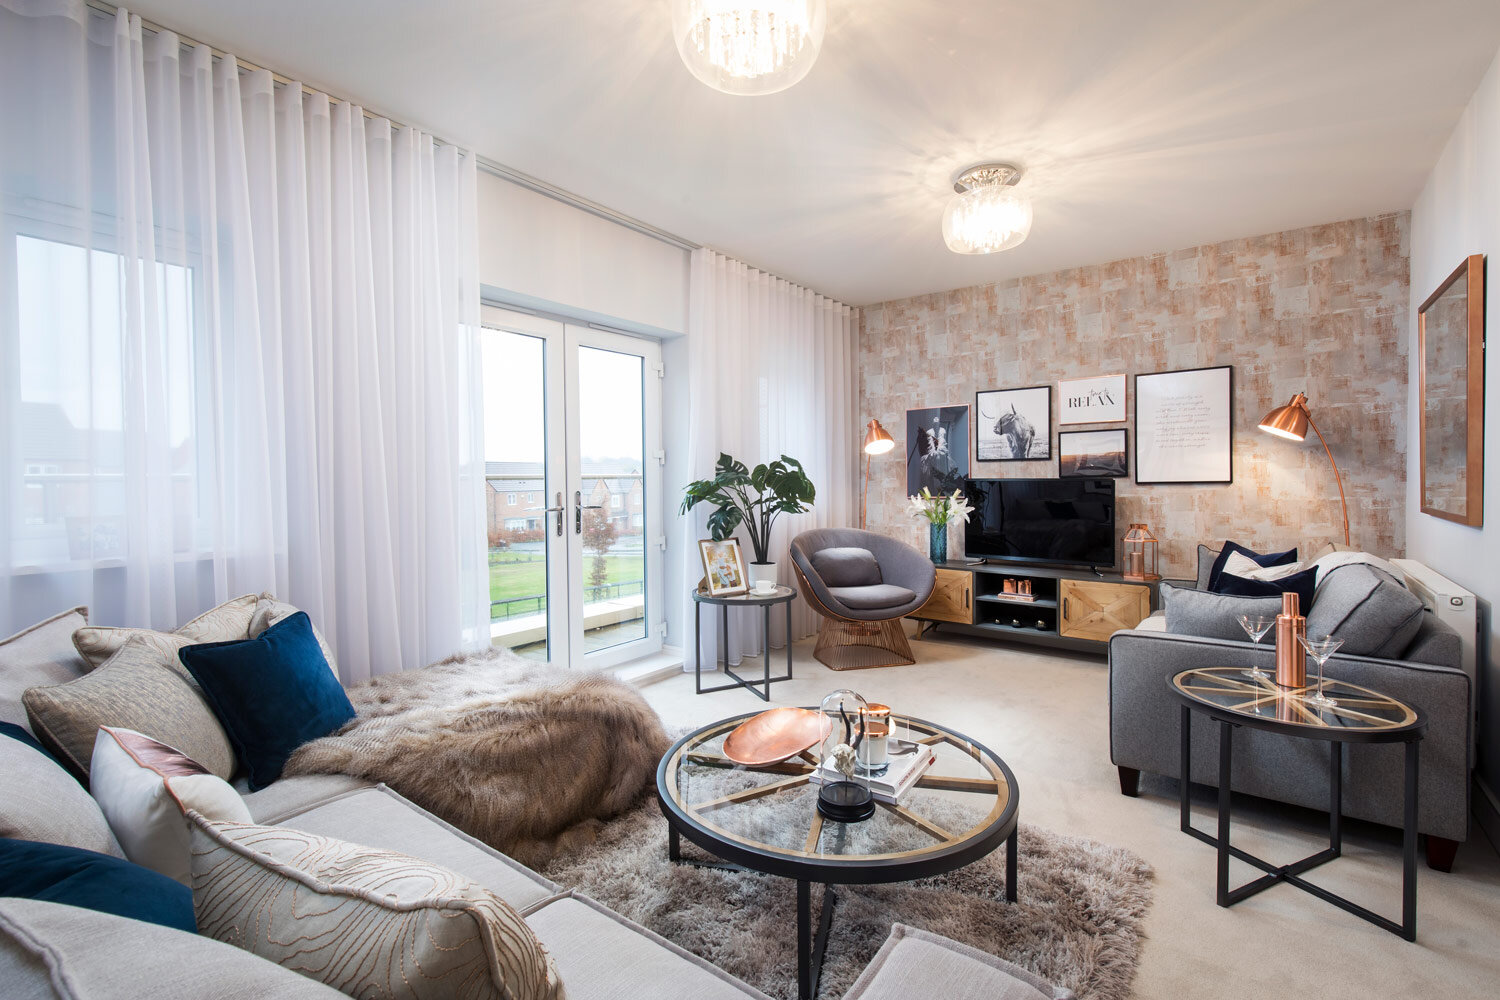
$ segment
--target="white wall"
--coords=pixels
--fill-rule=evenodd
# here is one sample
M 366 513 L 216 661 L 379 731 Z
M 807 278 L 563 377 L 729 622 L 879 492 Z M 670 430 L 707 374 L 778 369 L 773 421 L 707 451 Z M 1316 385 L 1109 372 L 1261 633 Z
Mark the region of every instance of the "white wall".
M 1411 369 L 1408 440 L 1418 442 L 1416 309 L 1469 253 L 1487 253 L 1486 329 L 1489 342 L 1500 341 L 1500 176 L 1500 57 L 1498 53 L 1442 152 L 1411 212 Z M 1486 373 L 1484 527 L 1467 527 L 1419 513 L 1419 448 L 1408 449 L 1407 502 L 1407 554 L 1478 594 L 1484 619 L 1480 655 L 1480 779 L 1489 789 L 1500 791 L 1500 646 L 1493 623 L 1493 610 L 1500 597 L 1500 350 L 1486 352 Z
M 689 252 L 481 171 L 478 178 L 480 279 L 488 295 L 513 305 L 554 312 L 635 332 L 664 337 L 681 336 L 686 330 Z

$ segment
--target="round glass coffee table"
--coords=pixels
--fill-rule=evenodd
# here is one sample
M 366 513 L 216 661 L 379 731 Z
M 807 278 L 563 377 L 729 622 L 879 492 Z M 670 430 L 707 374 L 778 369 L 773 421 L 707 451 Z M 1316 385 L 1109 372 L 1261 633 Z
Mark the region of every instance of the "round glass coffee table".
M 1168 691 L 1181 703 L 1180 756 L 1180 830 L 1217 848 L 1217 903 L 1226 908 L 1280 882 L 1290 884 L 1408 940 L 1415 940 L 1418 776 L 1418 750 L 1428 724 L 1420 711 L 1382 692 L 1326 677 L 1323 690 L 1334 701 L 1330 706 L 1313 701 L 1314 687 L 1280 688 L 1272 679 L 1250 677 L 1242 667 L 1214 666 L 1183 670 L 1168 679 Z M 1329 743 L 1329 847 L 1287 865 L 1275 865 L 1230 844 L 1233 733 L 1236 728 L 1257 729 L 1289 737 Z M 1302 878 L 1307 871 L 1341 856 L 1341 818 L 1344 744 L 1404 743 L 1403 875 L 1402 920 L 1398 923 Z M 1191 716 L 1195 711 L 1220 724 L 1217 833 L 1214 837 L 1190 825 Z M 1228 881 L 1229 858 L 1242 860 L 1266 873 L 1241 887 L 1231 888 Z
M 723 756 L 724 739 L 754 712 L 706 726 L 678 741 L 662 759 L 657 772 L 658 798 L 669 827 L 669 857 L 680 862 L 682 836 L 725 863 L 688 861 L 703 866 L 752 870 L 797 880 L 798 994 L 801 1000 L 814 998 L 836 898 L 832 885 L 906 882 L 955 870 L 991 853 L 1006 842 L 1006 900 L 1016 901 L 1018 787 L 1014 775 L 1004 761 L 987 748 L 957 732 L 920 719 L 892 716 L 892 737 L 931 748 L 937 761 L 896 804 L 879 803 L 872 818 L 847 825 L 824 819 L 816 809 L 817 787 L 809 781 L 815 763 L 810 754 L 761 768 L 748 769 Z M 811 885 L 824 885 L 821 919 L 815 936 L 811 927 Z

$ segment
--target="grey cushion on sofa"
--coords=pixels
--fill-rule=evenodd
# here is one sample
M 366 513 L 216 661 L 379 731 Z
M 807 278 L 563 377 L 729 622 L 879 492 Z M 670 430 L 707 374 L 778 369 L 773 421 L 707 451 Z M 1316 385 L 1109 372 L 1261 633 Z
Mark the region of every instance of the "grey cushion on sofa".
M 845 546 L 828 548 L 813 552 L 810 556 L 810 561 L 826 586 L 832 588 L 861 587 L 883 583 L 879 564 L 872 551 L 861 547 Z
M 841 603 L 850 608 L 862 610 L 878 610 L 898 607 L 909 604 L 915 600 L 916 596 L 910 589 L 890 584 L 877 584 L 865 586 L 829 587 L 827 591 Z
M 172 928 L 51 902 L 11 898 L 0 900 L 0 993 L 9 1000 L 252 1000 L 339 1000 L 346 995 L 232 946 Z
M 80 783 L 53 760 L 30 745 L 0 734 L 0 837 L 54 843 L 124 858 L 124 854 L 98 805 Z
M 1306 613 L 1308 634 L 1330 634 L 1345 641 L 1340 651 L 1348 655 L 1366 655 L 1381 658 L 1395 658 L 1403 654 L 1422 626 L 1423 602 L 1387 573 L 1367 564 L 1351 563 L 1332 568 L 1319 582 L 1312 605 Z
M 768 1000 L 764 994 L 633 922 L 574 892 L 553 900 L 525 915 L 528 924 L 554 959 L 562 982 L 573 1000 L 741 1000 Z
M 1071 1000 L 1075 995 L 1069 990 L 1051 985 L 1034 974 L 1014 964 L 948 938 L 896 923 L 881 949 L 846 994 L 843 1000 L 906 1000 L 917 997 L 941 997 L 945 1000 Z
M 1197 564 L 1196 589 L 1207 591 L 1213 563 L 1214 564 L 1223 548 L 1212 548 L 1208 545 L 1201 544 L 1197 545 Z
M 72 637 L 75 630 L 87 625 L 87 609 L 79 607 L 68 610 L 20 631 L 0 641 L 0 720 L 17 724 L 32 732 L 22 700 L 23 692 L 31 687 L 63 684 L 83 676 L 90 667 L 74 648 Z
M 1211 593 L 1205 590 L 1179 588 L 1163 583 L 1160 587 L 1160 598 L 1165 612 L 1166 632 L 1197 637 L 1248 641 L 1248 636 L 1237 620 L 1240 614 L 1275 616 L 1281 611 L 1280 597 L 1243 597 Z

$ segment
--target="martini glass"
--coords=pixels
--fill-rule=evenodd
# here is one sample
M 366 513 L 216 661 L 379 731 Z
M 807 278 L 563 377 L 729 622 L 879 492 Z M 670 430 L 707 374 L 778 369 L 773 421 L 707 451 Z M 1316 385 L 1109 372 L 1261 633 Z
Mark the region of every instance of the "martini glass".
M 1275 618 L 1267 616 L 1244 614 L 1238 616 L 1238 622 L 1257 646 L 1275 624 Z M 1271 680 L 1270 675 L 1257 666 L 1242 672 L 1244 675 L 1255 680 L 1262 681 Z
M 1324 709 L 1336 707 L 1337 702 L 1324 694 L 1324 681 L 1323 672 L 1324 664 L 1343 643 L 1342 639 L 1335 638 L 1330 635 L 1299 636 L 1299 641 L 1308 654 L 1317 664 L 1318 672 L 1317 689 L 1315 694 L 1305 697 L 1308 703 Z

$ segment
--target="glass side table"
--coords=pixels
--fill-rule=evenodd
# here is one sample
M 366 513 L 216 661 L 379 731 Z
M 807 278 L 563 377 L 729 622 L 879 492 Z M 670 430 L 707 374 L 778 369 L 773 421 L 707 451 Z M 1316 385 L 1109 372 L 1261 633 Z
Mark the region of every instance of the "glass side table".
M 1180 830 L 1217 848 L 1217 903 L 1226 908 L 1283 881 L 1411 941 L 1416 939 L 1418 752 L 1427 722 L 1418 710 L 1379 692 L 1328 677 L 1323 686 L 1338 704 L 1322 708 L 1309 700 L 1314 688 L 1282 689 L 1271 680 L 1249 678 L 1240 667 L 1202 667 L 1179 672 L 1168 680 L 1169 691 L 1181 702 Z M 1274 865 L 1230 844 L 1233 730 L 1242 727 L 1259 729 L 1293 738 L 1321 740 L 1330 744 L 1329 787 L 1329 848 L 1287 865 Z M 1341 821 L 1343 748 L 1346 743 L 1401 743 L 1405 744 L 1403 842 L 1402 921 L 1398 923 L 1303 879 L 1303 873 L 1341 856 Z M 1192 827 L 1190 814 L 1191 716 L 1196 710 L 1220 725 L 1220 742 L 1216 837 Z M 1228 869 L 1231 856 L 1267 873 L 1237 888 L 1229 888 Z
M 779 586 L 768 595 L 752 593 L 714 597 L 702 590 L 694 590 L 692 595 L 695 603 L 694 646 L 695 693 L 699 694 L 744 688 L 768 703 L 771 683 L 793 679 L 791 629 L 791 603 L 799 594 L 790 586 Z M 763 670 L 761 679 L 742 677 L 733 670 L 728 659 L 728 610 L 733 607 L 762 608 Z M 704 605 L 717 605 L 721 610 L 717 660 L 721 660 L 724 673 L 732 679 L 730 683 L 704 688 L 702 682 L 701 615 Z M 787 632 L 785 673 L 773 677 L 770 672 L 771 653 L 770 636 L 771 609 L 780 603 L 785 606 Z

